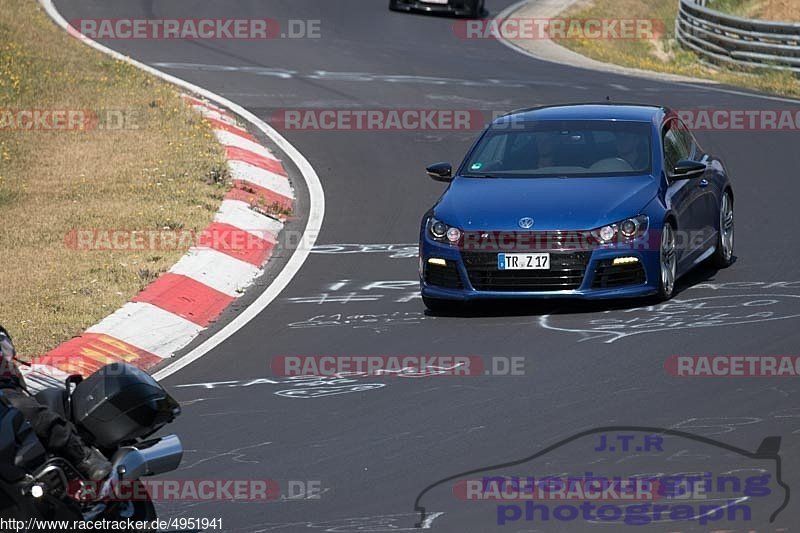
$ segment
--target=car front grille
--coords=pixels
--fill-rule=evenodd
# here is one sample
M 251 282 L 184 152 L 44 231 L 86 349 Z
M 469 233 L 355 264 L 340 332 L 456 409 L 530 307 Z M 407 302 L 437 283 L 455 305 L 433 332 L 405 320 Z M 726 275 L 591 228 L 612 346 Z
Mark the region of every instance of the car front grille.
M 449 260 L 445 266 L 432 264 L 427 264 L 425 270 L 425 282 L 430 285 L 453 289 L 462 289 L 463 285 L 455 263 Z
M 601 288 L 613 288 L 630 285 L 636 285 L 645 283 L 645 272 L 640 262 L 613 266 L 612 260 L 603 260 L 598 263 L 592 283 L 592 288 L 596 289 Z
M 497 265 L 497 252 L 482 252 L 462 251 L 461 254 L 471 283 L 474 289 L 480 291 L 551 291 L 574 290 L 579 288 L 583 280 L 591 252 L 550 252 L 550 259 L 551 269 L 547 270 L 498 270 Z

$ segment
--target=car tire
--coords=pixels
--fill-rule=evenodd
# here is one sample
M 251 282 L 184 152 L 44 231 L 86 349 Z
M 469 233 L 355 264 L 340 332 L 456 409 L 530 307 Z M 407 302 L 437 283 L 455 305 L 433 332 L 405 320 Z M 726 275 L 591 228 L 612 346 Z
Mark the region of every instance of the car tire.
M 475 0 L 474 6 L 470 17 L 475 18 L 480 18 L 483 16 L 485 0 Z
M 430 312 L 437 315 L 441 314 L 444 315 L 449 315 L 456 314 L 462 310 L 464 306 L 463 302 L 456 300 L 441 299 L 422 296 L 423 303 Z
M 675 242 L 675 229 L 673 225 L 670 221 L 666 221 L 662 229 L 659 250 L 659 288 L 656 296 L 658 301 L 666 301 L 672 298 L 674 294 L 677 269 L 677 258 Z
M 734 211 L 733 200 L 730 191 L 726 190 L 723 194 L 720 204 L 719 215 L 719 228 L 716 249 L 711 258 L 711 265 L 719 269 L 726 268 L 732 264 L 734 260 L 733 252 L 734 250 Z

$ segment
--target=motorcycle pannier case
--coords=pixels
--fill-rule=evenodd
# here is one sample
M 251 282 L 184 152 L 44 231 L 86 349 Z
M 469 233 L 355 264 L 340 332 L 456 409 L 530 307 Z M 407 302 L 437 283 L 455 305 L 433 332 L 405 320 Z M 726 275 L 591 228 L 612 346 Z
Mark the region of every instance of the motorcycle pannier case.
M 180 412 L 179 404 L 165 391 L 155 379 L 145 372 L 125 363 L 114 363 L 103 367 L 78 384 L 71 397 L 73 422 L 92 437 L 92 443 L 101 448 L 112 448 L 146 436 L 156 431 L 165 424 L 172 421 Z

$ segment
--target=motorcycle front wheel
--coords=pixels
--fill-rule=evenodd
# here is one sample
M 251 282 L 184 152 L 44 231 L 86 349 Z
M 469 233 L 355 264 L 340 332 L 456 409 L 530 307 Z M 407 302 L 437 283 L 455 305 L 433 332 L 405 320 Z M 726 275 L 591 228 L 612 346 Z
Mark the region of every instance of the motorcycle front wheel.
M 157 518 L 155 507 L 150 499 L 143 500 L 120 502 L 115 506 L 113 518 L 106 517 L 107 521 L 116 519 L 124 521 L 143 522 L 147 523 L 146 527 L 138 529 L 128 529 L 128 531 L 133 531 L 137 533 L 155 533 L 157 529 L 154 522 Z

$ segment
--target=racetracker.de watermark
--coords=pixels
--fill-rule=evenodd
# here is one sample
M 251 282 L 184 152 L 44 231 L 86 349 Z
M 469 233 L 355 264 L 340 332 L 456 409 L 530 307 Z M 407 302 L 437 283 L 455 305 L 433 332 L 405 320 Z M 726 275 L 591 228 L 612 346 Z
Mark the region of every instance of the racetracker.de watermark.
M 320 109 L 284 109 L 273 112 L 270 122 L 273 127 L 280 130 L 331 131 L 481 131 L 496 116 L 500 114 L 470 109 Z
M 574 477 L 547 476 L 537 479 L 533 477 L 504 476 L 496 476 L 479 479 L 461 480 L 453 484 L 453 493 L 456 498 L 467 501 L 524 501 L 529 500 L 552 501 L 654 501 L 664 496 L 659 489 L 658 482 L 650 479 L 615 477 L 614 479 L 600 476 Z
M 177 230 L 81 229 L 74 229 L 65 234 L 64 241 L 67 248 L 78 251 L 104 251 L 135 252 L 157 250 L 184 250 L 192 247 L 209 248 L 221 251 L 268 251 L 275 245 L 275 238 L 272 233 L 262 230 L 248 230 L 231 227 L 213 227 L 200 231 L 181 229 Z
M 670 376 L 681 377 L 796 377 L 800 376 L 800 356 L 790 355 L 672 355 L 664 363 L 665 370 Z
M 666 33 L 666 27 L 663 21 L 659 19 L 629 18 L 527 18 L 509 17 L 504 19 L 462 20 L 454 23 L 453 30 L 456 36 L 462 39 L 478 39 L 539 40 L 656 40 Z
M 74 481 L 69 484 L 67 492 L 74 500 L 83 501 L 105 500 L 110 501 L 189 501 L 196 502 L 219 501 L 272 501 L 282 499 L 320 499 L 322 492 L 322 483 L 318 480 L 290 480 L 282 483 L 272 479 L 181 479 L 139 479 L 135 480 L 99 481 Z
M 279 356 L 272 359 L 271 368 L 275 375 L 288 377 L 307 376 L 335 377 L 374 376 L 388 376 L 410 378 L 441 376 L 525 376 L 525 358 L 520 356 L 493 356 L 489 357 L 448 355 L 326 355 L 308 356 L 298 355 L 296 356 Z
M 43 108 L 0 108 L 0 131 L 34 132 L 86 132 L 94 130 L 112 131 L 117 130 L 138 130 L 142 125 L 142 111 L 135 109 L 95 109 Z
M 616 224 L 610 224 L 607 236 L 599 230 L 565 231 L 462 231 L 457 241 L 449 243 L 465 251 L 500 252 L 545 251 L 590 251 L 601 247 L 624 251 L 660 251 L 662 239 L 662 230 L 656 229 L 640 230 L 628 238 L 622 234 Z M 674 247 L 679 250 L 692 250 L 703 244 L 707 236 L 702 230 L 673 230 L 671 234 L 674 238 Z
M 321 21 L 317 19 L 300 19 L 280 20 L 269 18 L 242 19 L 222 18 L 173 18 L 169 19 L 143 18 L 78 18 L 69 21 L 70 27 L 81 36 L 92 39 L 153 40 L 187 39 L 196 40 L 257 40 L 322 38 Z
M 675 110 L 678 116 L 690 130 L 699 131 L 724 131 L 747 132 L 782 131 L 796 132 L 800 131 L 800 109 L 701 109 L 685 109 Z

